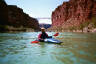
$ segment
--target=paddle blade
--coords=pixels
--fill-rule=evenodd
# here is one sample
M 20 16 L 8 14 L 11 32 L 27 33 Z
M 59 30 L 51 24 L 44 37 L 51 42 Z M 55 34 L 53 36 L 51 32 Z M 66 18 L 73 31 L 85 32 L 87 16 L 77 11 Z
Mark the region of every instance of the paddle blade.
M 58 36 L 59 35 L 58 31 L 57 33 L 52 36 Z
M 39 41 L 33 41 L 30 43 L 39 43 Z

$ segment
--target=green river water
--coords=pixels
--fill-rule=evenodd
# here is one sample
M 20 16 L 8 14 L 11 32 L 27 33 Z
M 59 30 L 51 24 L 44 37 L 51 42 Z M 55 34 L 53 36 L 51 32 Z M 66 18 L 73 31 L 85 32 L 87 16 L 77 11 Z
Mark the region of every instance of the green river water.
M 0 64 L 96 64 L 96 33 L 73 33 L 69 32 L 59 33 L 61 34 L 57 37 L 54 38 L 61 40 L 62 41 L 64 42 L 61 44 L 50 44 L 41 42 L 36 44 L 35 42 L 35 44 L 31 44 L 30 42 L 35 40 L 37 37 L 37 35 L 41 32 L 19 32 L 17 33 L 0 33 Z M 56 33 L 54 32 L 47 32 L 50 36 Z

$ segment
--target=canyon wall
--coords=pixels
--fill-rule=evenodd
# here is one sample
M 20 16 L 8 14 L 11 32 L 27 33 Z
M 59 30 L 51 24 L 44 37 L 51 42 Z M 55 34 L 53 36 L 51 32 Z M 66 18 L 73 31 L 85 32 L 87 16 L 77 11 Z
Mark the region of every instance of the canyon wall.
M 23 10 L 16 6 L 10 5 L 8 5 L 8 19 L 9 25 L 16 27 L 26 27 L 35 29 L 39 29 L 39 24 L 37 19 L 31 17 L 27 14 L 23 12 Z
M 96 28 L 96 0 L 71 0 L 67 2 L 63 2 L 63 4 L 59 6 L 55 9 L 56 10 L 52 12 L 52 28 L 50 29 L 55 30 L 69 30 L 72 29 L 70 30 L 74 29 L 72 30 L 76 29 L 76 30 L 80 29 L 84 29 L 85 27 L 90 28 Z M 93 26 L 94 23 L 95 26 Z
M 15 28 L 23 28 L 21 29 L 26 28 L 31 28 L 35 30 L 39 30 L 40 29 L 39 26 L 38 20 L 29 16 L 29 15 L 23 12 L 23 9 L 20 8 L 14 5 L 7 5 L 4 0 L 1 0 L 0 3 L 0 31 L 2 31 L 2 29 L 5 30 L 7 30 L 4 28 L 8 28 L 9 31 L 11 27 L 13 29 L 15 30 Z M 6 26 L 7 26 L 8 27 L 6 27 Z
M 5 25 L 6 22 L 7 24 L 8 20 L 8 13 L 7 4 L 2 0 L 0 0 L 0 24 Z

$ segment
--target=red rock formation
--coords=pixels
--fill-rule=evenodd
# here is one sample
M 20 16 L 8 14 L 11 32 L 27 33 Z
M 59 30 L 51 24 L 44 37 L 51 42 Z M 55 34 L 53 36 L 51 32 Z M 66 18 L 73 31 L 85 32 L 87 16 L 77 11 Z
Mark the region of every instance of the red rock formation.
M 64 29 L 75 26 L 75 27 L 79 27 L 80 25 L 81 24 L 85 22 L 87 22 L 87 20 L 89 20 L 93 17 L 95 17 L 96 19 L 96 0 L 70 0 L 69 2 L 65 2 L 61 5 L 56 8 L 55 11 L 52 12 L 52 25 L 53 29 L 55 26 L 55 28 L 62 27 L 60 28 Z

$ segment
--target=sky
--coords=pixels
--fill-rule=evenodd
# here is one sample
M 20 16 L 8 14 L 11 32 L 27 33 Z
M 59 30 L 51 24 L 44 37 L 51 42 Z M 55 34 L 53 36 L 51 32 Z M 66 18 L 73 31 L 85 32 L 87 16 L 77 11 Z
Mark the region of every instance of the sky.
M 21 8 L 22 8 L 25 13 L 29 14 L 29 16 L 36 18 L 51 18 L 52 11 L 56 10 L 54 9 L 58 7 L 57 6 L 61 5 L 64 1 L 69 1 L 67 0 L 5 0 L 8 5 L 16 5 Z M 52 24 L 51 19 L 39 19 L 39 21 L 38 19 L 39 23 L 46 23 L 51 24 L 51 22 Z

